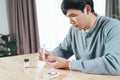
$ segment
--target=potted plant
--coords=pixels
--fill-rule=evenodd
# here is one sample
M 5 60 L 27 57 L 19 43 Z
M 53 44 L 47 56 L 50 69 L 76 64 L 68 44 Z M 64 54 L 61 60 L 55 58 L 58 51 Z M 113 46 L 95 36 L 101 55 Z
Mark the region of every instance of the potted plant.
M 120 13 L 118 14 L 113 15 L 113 17 L 119 20 L 120 22 Z M 117 7 L 118 12 L 120 12 L 120 7 L 119 9 L 120 5 L 119 7 Z
M 2 42 L 0 42 L 0 49 L 1 47 L 0 52 L 0 57 L 7 56 L 16 55 L 17 46 L 16 45 L 16 41 L 15 40 L 11 40 L 10 37 L 9 33 L 8 35 L 6 35 L 0 34 L 0 40 L 1 38 Z
M 120 21 L 120 16 L 116 15 L 113 16 Z

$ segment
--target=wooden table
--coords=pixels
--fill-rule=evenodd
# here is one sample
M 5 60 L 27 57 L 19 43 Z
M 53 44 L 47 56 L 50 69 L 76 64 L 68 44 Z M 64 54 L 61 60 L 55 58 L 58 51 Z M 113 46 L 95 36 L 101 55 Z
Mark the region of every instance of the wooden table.
M 47 65 L 45 67 L 42 62 L 38 61 L 38 54 L 36 53 L 32 54 L 30 54 L 24 55 L 14 56 L 10 57 L 0 58 L 0 80 L 120 80 L 120 76 L 103 75 L 100 75 L 88 74 L 77 71 L 73 71 L 61 69 L 54 69 L 51 67 Z M 59 75 L 53 78 L 51 78 L 49 79 L 44 77 L 44 75 L 48 72 L 52 72 L 50 71 L 55 71 L 59 73 Z M 24 59 L 27 58 L 31 61 L 29 61 L 30 63 L 30 67 L 28 68 L 24 68 Z

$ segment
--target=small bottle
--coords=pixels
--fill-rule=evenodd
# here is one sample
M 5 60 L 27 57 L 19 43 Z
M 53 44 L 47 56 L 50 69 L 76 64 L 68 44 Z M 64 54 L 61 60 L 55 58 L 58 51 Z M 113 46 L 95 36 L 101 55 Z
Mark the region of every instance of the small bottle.
M 29 59 L 24 59 L 24 66 L 25 68 L 29 68 Z

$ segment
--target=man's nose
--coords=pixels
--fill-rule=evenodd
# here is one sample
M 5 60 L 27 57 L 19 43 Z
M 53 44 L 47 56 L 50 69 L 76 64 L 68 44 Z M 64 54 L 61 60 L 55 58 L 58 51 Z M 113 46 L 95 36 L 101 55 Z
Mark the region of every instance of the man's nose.
M 75 23 L 73 19 L 70 19 L 70 24 L 74 24 Z

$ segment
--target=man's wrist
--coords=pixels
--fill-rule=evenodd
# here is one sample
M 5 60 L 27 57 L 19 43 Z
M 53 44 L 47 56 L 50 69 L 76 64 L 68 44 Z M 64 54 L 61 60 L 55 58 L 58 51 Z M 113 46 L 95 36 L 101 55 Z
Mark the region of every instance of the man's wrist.
M 70 62 L 68 59 L 66 62 L 66 68 L 70 68 L 70 64 L 69 66 Z

